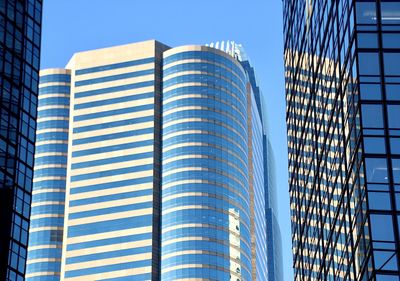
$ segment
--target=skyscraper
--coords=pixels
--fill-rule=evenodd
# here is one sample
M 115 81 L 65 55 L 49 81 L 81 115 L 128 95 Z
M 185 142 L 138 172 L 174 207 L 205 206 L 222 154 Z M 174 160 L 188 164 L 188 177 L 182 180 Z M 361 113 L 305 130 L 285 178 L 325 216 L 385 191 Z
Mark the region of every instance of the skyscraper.
M 42 0 L 19 1 L 1 0 L 0 5 L 0 113 L 1 117 L 0 124 L 0 280 L 23 280 L 25 272 L 25 266 L 27 255 L 28 236 L 33 170 L 33 162 L 35 139 L 37 101 L 39 77 L 40 46 L 41 36 L 41 18 Z
M 204 46 L 187 46 L 171 48 L 156 41 L 146 41 L 137 43 L 75 54 L 65 69 L 43 70 L 41 76 L 39 106 L 40 125 L 34 179 L 32 224 L 27 273 L 28 280 L 124 280 L 131 278 L 137 280 L 177 280 L 189 278 L 200 278 L 212 280 L 265 280 L 267 275 L 265 195 L 264 130 L 262 112 L 245 67 L 235 54 Z
M 400 141 L 399 137 L 400 101 L 400 1 L 288 1 L 284 0 L 284 13 L 287 119 L 289 158 L 289 178 L 292 218 L 292 230 L 295 276 L 296 280 L 399 280 L 400 272 L 399 208 L 400 180 Z

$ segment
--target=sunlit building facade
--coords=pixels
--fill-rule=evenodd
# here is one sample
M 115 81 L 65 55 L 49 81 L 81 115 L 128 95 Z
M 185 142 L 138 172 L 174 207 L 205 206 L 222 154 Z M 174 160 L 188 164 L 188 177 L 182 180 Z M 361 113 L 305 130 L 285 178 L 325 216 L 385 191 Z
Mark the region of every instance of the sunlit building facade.
M 265 180 L 264 119 L 247 72 L 238 57 L 231 53 L 204 46 L 187 46 L 171 48 L 156 41 L 146 41 L 127 45 L 78 53 L 73 56 L 65 69 L 44 70 L 41 77 L 39 107 L 45 121 L 56 120 L 49 129 L 59 133 L 48 134 L 47 128 L 41 128 L 37 135 L 38 145 L 54 145 L 55 150 L 44 151 L 44 147 L 37 147 L 33 204 L 35 206 L 28 257 L 29 280 L 185 280 L 189 279 L 216 280 L 267 280 Z M 69 93 L 69 99 L 61 92 L 60 85 Z
M 25 280 L 54 280 L 59 278 L 60 272 L 64 215 L 67 162 L 70 94 L 70 82 L 71 76 L 69 70 L 53 69 L 40 72 L 40 83 L 38 105 L 35 160 L 33 184 L 31 216 L 27 270 Z
M 37 106 L 39 75 L 42 7 L 42 0 L 19 1 L 4 0 L 0 2 L 0 136 L 0 280 L 24 280 L 28 241 L 28 236 L 33 173 Z
M 287 118 L 289 165 L 289 182 L 291 201 L 292 232 L 295 280 L 400 280 L 399 222 L 400 168 L 399 140 L 400 115 L 400 1 L 342 1 L 283 1 L 284 16 Z

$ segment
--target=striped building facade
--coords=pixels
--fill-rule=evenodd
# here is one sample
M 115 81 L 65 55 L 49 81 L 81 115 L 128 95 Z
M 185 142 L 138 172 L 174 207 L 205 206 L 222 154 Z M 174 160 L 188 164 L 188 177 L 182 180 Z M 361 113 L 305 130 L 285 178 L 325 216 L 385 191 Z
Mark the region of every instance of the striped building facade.
M 63 231 L 67 164 L 70 92 L 70 71 L 61 69 L 50 69 L 40 72 L 40 79 L 36 141 L 36 147 L 31 212 L 30 234 L 26 275 L 26 280 L 34 281 L 39 280 L 58 280 L 61 272 L 61 259 Z
M 49 186 L 44 190 L 36 184 L 33 193 L 44 194 L 33 198 L 33 208 L 44 207 L 32 215 L 49 219 L 32 223 L 28 264 L 32 280 L 240 280 L 263 280 L 267 276 L 265 244 L 266 227 L 264 179 L 263 118 L 254 96 L 248 74 L 238 59 L 220 50 L 203 46 L 189 46 L 170 48 L 156 41 L 146 41 L 127 45 L 78 53 L 74 55 L 64 70 L 46 70 L 42 72 L 41 90 L 54 84 L 68 86 L 70 97 L 67 105 L 60 99 L 50 105 L 43 104 L 43 111 L 62 107 L 55 117 L 70 122 L 53 129 L 68 131 L 68 135 L 38 134 L 39 145 L 62 144 L 63 161 L 54 159 L 44 167 L 36 161 L 35 183 L 50 177 L 63 177 L 64 185 L 56 191 L 57 187 Z M 59 240 L 54 248 L 47 233 L 35 236 L 35 232 L 57 230 Z M 59 73 L 68 74 L 68 83 L 60 78 Z M 48 88 L 58 95 L 58 89 Z M 39 146 L 37 160 L 41 156 Z

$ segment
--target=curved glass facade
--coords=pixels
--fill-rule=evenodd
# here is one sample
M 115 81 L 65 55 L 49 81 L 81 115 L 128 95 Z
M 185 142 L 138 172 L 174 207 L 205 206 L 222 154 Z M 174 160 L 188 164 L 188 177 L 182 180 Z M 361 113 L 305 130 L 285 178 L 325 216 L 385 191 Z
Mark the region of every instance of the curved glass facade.
M 188 278 L 205 278 L 213 280 L 251 280 L 251 264 L 250 203 L 248 169 L 248 149 L 247 102 L 244 70 L 235 59 L 218 50 L 205 47 L 183 47 L 170 50 L 164 53 L 163 73 L 162 126 L 162 207 L 161 276 L 162 280 L 174 280 Z
M 29 280 L 218 280 L 241 281 L 267 279 L 267 252 L 266 203 L 264 131 L 259 89 L 255 83 L 253 69 L 234 55 L 206 46 L 187 46 L 171 49 L 155 40 L 75 54 L 67 66 L 68 70 L 46 70 L 41 78 L 38 137 L 28 270 Z
M 68 70 L 60 69 L 49 69 L 41 72 L 40 78 L 38 112 L 36 139 L 36 150 L 32 196 L 30 234 L 28 253 L 28 259 L 26 275 L 26 280 L 31 281 L 41 280 L 46 281 L 55 281 L 60 280 L 61 259 L 64 218 L 65 192 L 66 183 L 68 138 L 70 89 L 70 74 Z

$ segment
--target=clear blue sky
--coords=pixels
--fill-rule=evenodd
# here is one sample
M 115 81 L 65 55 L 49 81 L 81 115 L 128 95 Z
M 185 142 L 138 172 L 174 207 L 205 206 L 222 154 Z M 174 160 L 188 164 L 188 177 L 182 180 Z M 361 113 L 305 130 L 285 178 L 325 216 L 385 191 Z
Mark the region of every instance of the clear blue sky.
M 276 160 L 279 215 L 283 241 L 283 253 L 285 280 L 293 280 L 291 247 L 288 188 L 287 181 L 287 160 L 283 61 L 282 4 L 281 0 L 204 0 L 200 1 L 178 0 L 45 0 L 44 7 L 41 68 L 64 67 L 74 52 L 152 39 L 156 39 L 172 47 L 191 44 L 202 44 L 224 40 L 233 40 L 243 45 L 257 73 L 267 106 L 271 138 Z

